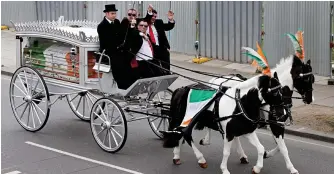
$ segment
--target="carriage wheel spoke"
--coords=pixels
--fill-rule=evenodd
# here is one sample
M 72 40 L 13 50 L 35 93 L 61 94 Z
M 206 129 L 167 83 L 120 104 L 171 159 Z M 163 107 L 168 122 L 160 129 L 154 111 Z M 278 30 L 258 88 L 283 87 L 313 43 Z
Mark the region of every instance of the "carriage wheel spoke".
M 29 127 L 30 114 L 31 110 L 31 103 L 29 103 L 29 109 L 27 117 L 27 126 Z
M 101 131 L 97 133 L 97 136 L 105 130 L 105 128 L 101 129 L 103 130 L 99 130 Z
M 83 97 L 81 96 L 78 103 L 76 107 L 76 111 L 78 111 L 79 106 Z
M 23 93 L 23 90 L 14 83 L 13 84 L 14 86 L 19 89 L 22 93 L 22 94 L 27 95 L 24 91 Z
M 13 97 L 20 98 L 24 98 L 24 96 L 20 96 L 12 95 Z
M 35 112 L 37 118 L 40 124 L 42 124 L 41 119 L 40 121 L 39 115 L 34 105 L 32 104 L 33 109 Z
M 86 98 L 87 104 L 89 109 L 91 109 L 91 105 L 89 103 L 89 99 L 87 99 L 89 97 L 86 97 Z
M 87 93 L 87 95 L 92 104 L 94 103 L 90 96 L 89 97 L 89 93 Z
M 83 111 L 82 116 L 85 117 L 85 106 L 86 108 L 85 104 L 86 103 L 85 100 L 86 102 L 86 97 L 84 95 L 83 100 Z
M 109 121 L 109 115 L 108 108 L 108 104 L 106 104 L 105 108 L 104 108 L 106 112 L 106 120 Z
M 29 104 L 30 103 L 27 103 L 24 110 L 23 111 L 20 117 L 21 120 L 23 116 L 23 115 L 25 112 Z
M 75 98 L 79 96 L 79 95 L 78 93 L 75 97 L 70 100 L 71 103 Z
M 45 103 L 46 102 L 41 99 L 32 99 L 33 101 Z
M 21 84 L 24 89 L 25 93 L 26 91 L 25 95 L 28 95 L 28 92 L 20 76 L 21 75 L 18 75 L 19 81 L 20 79 Z M 15 85 L 15 84 L 14 83 L 14 85 Z
M 27 94 L 31 95 L 31 93 L 29 91 L 29 86 L 27 76 L 26 71 L 24 71 L 25 79 L 27 87 L 26 86 L 27 92 Z
M 123 126 L 119 124 L 120 125 L 112 125 L 112 127 L 123 127 Z
M 155 120 L 159 119 L 159 117 L 155 117 L 155 118 L 150 121 L 150 122 L 154 122 Z M 152 117 L 151 116 L 151 118 L 152 118 Z
M 112 124 L 116 122 L 120 117 L 120 116 L 116 117 L 111 123 Z
M 113 128 L 111 126 L 112 131 L 113 131 L 121 138 L 123 138 L 118 131 L 117 131 Z
M 32 90 L 33 78 L 33 73 L 30 73 L 30 79 L 31 83 L 30 88 L 30 94 L 32 95 L 33 94 Z M 37 81 L 38 81 L 38 80 L 37 79 Z
M 32 109 L 31 115 L 33 123 L 33 128 L 36 128 L 34 117 L 34 113 L 33 106 L 34 105 L 30 104 L 30 108 L 32 108 L 31 111 Z
M 115 108 L 116 107 L 113 107 L 110 118 L 110 122 L 111 121 L 114 114 Z
M 101 123 L 91 123 L 96 126 L 101 126 Z
M 110 130 L 110 132 L 112 135 L 115 142 L 116 146 L 118 146 L 118 143 L 116 138 L 113 132 Z
M 17 108 L 22 107 L 20 106 L 24 106 L 22 105 L 27 102 L 23 101 L 19 106 L 15 107 L 15 110 L 17 110 Z
M 111 131 L 108 135 L 109 141 L 109 147 L 111 150 L 111 136 L 110 138 Z M 109 129 L 109 131 L 110 131 L 110 130 Z
M 37 87 L 39 83 L 39 82 L 38 78 L 37 81 L 33 90 L 32 91 L 33 94 L 35 92 Z
M 88 92 L 87 91 L 87 95 L 88 97 L 92 96 L 93 98 L 98 99 L 97 97 L 92 94 Z
M 105 119 L 106 120 L 107 120 L 106 116 L 103 109 L 102 109 L 101 105 L 98 105 L 99 108 L 101 112 Z
M 108 128 L 107 130 L 103 140 L 103 144 L 105 145 L 105 140 L 107 136 L 109 133 Z
M 41 108 L 36 104 L 33 102 L 32 102 L 35 107 L 37 107 L 37 109 L 41 111 L 43 114 L 44 116 L 45 114 Z
M 160 127 L 163 120 L 162 118 L 159 123 L 157 128 L 155 129 L 159 130 Z
M 94 114 L 104 122 L 106 121 L 104 120 L 102 119 L 104 118 L 100 117 L 100 115 L 98 115 L 95 111 Z

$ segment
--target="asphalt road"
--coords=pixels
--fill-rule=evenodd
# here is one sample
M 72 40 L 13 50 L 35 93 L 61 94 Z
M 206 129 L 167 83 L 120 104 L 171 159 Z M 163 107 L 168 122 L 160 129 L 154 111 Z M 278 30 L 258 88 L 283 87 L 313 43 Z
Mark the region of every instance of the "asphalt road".
M 202 169 L 197 165 L 197 161 L 190 147 L 186 145 L 182 146 L 181 155 L 182 165 L 176 166 L 172 165 L 173 149 L 166 149 L 162 148 L 162 144 L 151 130 L 146 120 L 134 122 L 128 124 L 129 131 L 127 142 L 121 151 L 115 154 L 110 154 L 103 151 L 95 142 L 92 136 L 89 123 L 81 121 L 73 114 L 65 100 L 59 101 L 52 107 L 49 120 L 45 127 L 40 131 L 35 133 L 27 132 L 18 124 L 13 115 L 9 102 L 9 89 L 10 77 L 2 76 L 1 83 L 1 173 L 20 174 L 18 173 L 37 174 L 57 174 L 64 173 L 87 174 L 102 174 L 107 173 L 117 174 L 126 173 L 165 174 L 190 173 L 194 174 L 201 173 L 221 173 L 220 166 L 223 148 L 221 136 L 215 131 L 212 135 L 211 145 L 206 147 L 199 147 L 207 161 L 208 165 L 208 169 Z M 334 174 L 334 144 L 332 144 L 286 135 L 286 142 L 291 160 L 297 170 L 302 174 Z M 248 156 L 250 163 L 245 165 L 239 163 L 238 154 L 233 146 L 228 163 L 228 168 L 231 173 L 244 174 L 251 173 L 251 167 L 256 164 L 257 154 L 256 149 L 242 137 L 241 142 L 245 151 Z M 287 169 L 282 155 L 279 153 L 273 157 L 264 161 L 264 166 L 262 173 L 278 174 L 289 173 Z M 275 145 L 270 133 L 263 130 L 259 130 L 258 135 L 261 142 L 268 149 L 273 148 Z M 195 132 L 194 140 L 198 144 L 199 139 L 204 136 L 204 132 Z

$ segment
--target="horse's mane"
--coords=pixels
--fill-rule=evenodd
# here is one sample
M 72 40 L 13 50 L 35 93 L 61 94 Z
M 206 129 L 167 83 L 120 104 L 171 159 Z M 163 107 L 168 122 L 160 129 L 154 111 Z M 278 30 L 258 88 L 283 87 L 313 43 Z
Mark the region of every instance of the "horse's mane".
M 293 55 L 289 55 L 291 56 L 284 58 L 284 57 L 280 59 L 280 61 L 277 65 L 276 63 L 276 67 L 271 70 L 273 75 L 274 71 L 275 72 L 279 73 L 277 74 L 287 71 L 287 68 L 291 68 L 292 67 L 293 59 Z M 290 72 L 290 69 L 289 70 Z
M 284 57 L 280 59 L 280 61 L 277 65 L 276 63 L 276 67 L 271 70 L 272 76 L 276 71 L 280 82 L 282 86 L 288 86 L 291 90 L 293 87 L 293 81 L 290 73 L 292 66 L 294 58 L 293 54 L 288 57 L 284 58 Z
M 262 75 L 258 75 L 248 79 L 248 80 L 241 82 L 233 87 L 234 88 L 238 88 L 242 90 L 247 90 L 253 87 L 257 87 L 258 82 L 259 78 Z

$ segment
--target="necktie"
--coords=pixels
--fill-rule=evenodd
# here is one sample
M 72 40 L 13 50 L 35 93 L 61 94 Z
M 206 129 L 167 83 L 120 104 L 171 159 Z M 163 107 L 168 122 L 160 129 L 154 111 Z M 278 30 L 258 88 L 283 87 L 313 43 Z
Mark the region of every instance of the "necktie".
M 157 43 L 156 42 L 154 36 L 153 30 L 150 24 L 149 26 L 149 35 L 151 39 L 153 44 Z
M 147 41 L 149 45 L 152 52 L 152 56 L 153 54 L 153 48 L 151 43 L 149 39 Z

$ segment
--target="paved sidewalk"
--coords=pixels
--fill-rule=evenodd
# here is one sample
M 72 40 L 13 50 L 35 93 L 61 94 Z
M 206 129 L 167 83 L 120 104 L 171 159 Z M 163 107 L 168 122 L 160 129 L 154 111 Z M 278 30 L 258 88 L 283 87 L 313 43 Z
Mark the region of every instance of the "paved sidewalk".
M 240 64 L 217 60 L 212 60 L 208 62 L 201 64 L 195 64 L 191 62 L 194 56 L 185 55 L 173 53 L 171 55 L 171 63 L 183 67 L 200 71 L 222 74 L 239 73 L 247 77 L 255 76 L 255 68 L 249 65 L 245 64 Z M 16 55 L 15 36 L 15 32 L 4 30 L 1 33 L 1 66 L 2 74 L 8 74 L 13 73 L 16 69 Z M 328 83 L 325 77 L 316 76 L 316 83 L 314 86 L 314 91 L 315 101 L 313 105 L 316 105 L 328 107 L 332 109 L 333 113 L 329 113 L 334 117 L 334 86 L 322 85 Z M 311 138 L 334 142 L 334 134 L 326 134 L 314 131 L 303 126 L 295 125 L 297 126 L 289 126 L 287 132 L 297 135 L 310 137 Z M 172 67 L 172 71 L 194 78 L 203 80 L 208 81 L 211 77 L 200 75 L 176 68 Z M 304 107 L 304 103 L 299 100 L 294 100 L 294 108 Z M 187 82 L 181 85 L 192 82 L 183 78 L 179 81 Z M 171 88 L 179 87 L 180 86 L 175 86 Z M 298 96 L 297 93 L 293 95 Z

